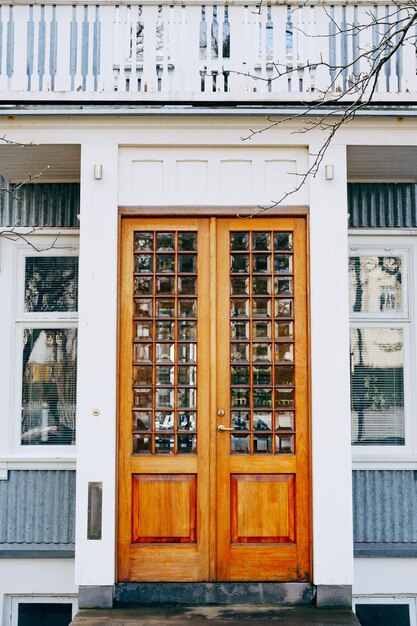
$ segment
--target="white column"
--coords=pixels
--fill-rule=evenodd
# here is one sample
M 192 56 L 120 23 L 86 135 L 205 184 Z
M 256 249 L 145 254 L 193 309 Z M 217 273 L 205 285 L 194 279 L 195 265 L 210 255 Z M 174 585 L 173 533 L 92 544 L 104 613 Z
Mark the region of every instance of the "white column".
M 312 392 L 312 474 L 313 498 L 313 580 L 316 585 L 352 585 L 353 573 L 352 484 L 351 471 L 349 383 L 349 335 L 347 229 L 347 193 L 346 146 L 331 144 L 318 175 L 310 180 L 310 266 L 311 288 L 311 370 Z M 324 164 L 332 164 L 334 168 L 334 180 L 325 180 Z M 317 154 L 320 145 L 311 145 L 309 154 Z
M 79 316 L 77 443 L 77 498 L 75 578 L 78 585 L 110 585 L 114 584 L 115 560 L 115 533 L 116 367 L 117 295 L 117 250 L 118 234 L 117 195 L 118 145 L 97 143 L 81 145 L 80 275 L 79 284 Z M 87 506 L 88 482 L 103 482 L 102 540 L 87 540 Z M 94 180 L 94 164 L 102 164 L 102 180 Z

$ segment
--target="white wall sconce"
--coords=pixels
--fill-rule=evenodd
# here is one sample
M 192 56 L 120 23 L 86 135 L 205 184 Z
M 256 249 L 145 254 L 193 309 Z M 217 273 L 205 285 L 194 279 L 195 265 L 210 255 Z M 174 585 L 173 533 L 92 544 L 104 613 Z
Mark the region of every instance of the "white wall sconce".
M 103 168 L 102 164 L 94 164 L 94 179 L 97 180 L 102 180 Z
M 333 180 L 334 178 L 334 165 L 332 164 L 326 164 L 325 167 L 325 176 L 326 180 Z

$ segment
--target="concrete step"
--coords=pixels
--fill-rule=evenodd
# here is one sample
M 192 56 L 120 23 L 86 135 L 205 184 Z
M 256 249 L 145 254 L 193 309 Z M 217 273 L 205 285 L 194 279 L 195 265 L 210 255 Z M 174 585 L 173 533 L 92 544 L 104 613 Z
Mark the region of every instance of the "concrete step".
M 72 621 L 70 626 L 168 626 L 172 625 L 193 626 L 241 626 L 245 624 L 252 626 L 268 626 L 273 623 L 282 626 L 359 626 L 359 622 L 351 610 L 329 609 L 301 606 L 286 607 L 270 606 L 205 606 L 201 607 L 169 606 L 160 606 L 123 608 L 109 609 L 82 609 Z

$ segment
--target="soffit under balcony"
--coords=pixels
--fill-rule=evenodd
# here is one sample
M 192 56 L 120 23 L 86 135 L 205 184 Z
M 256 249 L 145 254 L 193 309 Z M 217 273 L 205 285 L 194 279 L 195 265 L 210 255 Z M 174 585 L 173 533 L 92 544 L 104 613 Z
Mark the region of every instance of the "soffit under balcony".
M 1 144 L 0 149 L 0 175 L 7 179 L 10 183 L 17 183 L 25 181 L 33 183 L 72 182 L 80 182 L 80 145 L 66 145 L 54 144 L 32 145 L 23 146 L 19 144 Z
M 347 174 L 349 182 L 417 182 L 417 146 L 349 146 L 347 150 Z

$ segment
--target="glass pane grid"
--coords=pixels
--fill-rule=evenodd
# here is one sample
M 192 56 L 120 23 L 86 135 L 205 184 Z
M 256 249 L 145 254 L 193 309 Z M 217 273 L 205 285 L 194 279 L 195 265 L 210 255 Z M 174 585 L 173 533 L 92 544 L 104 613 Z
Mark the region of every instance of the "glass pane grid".
M 251 232 L 230 233 L 230 267 L 231 283 L 230 306 L 231 341 L 231 425 L 234 430 L 231 434 L 231 452 L 235 454 L 287 454 L 295 452 L 295 437 L 294 338 L 293 333 L 294 319 L 293 302 L 294 290 L 292 232 Z
M 196 452 L 197 394 L 196 382 L 197 378 L 197 232 L 177 232 L 139 231 L 134 234 L 134 290 L 133 379 L 132 383 L 133 399 L 133 452 L 139 454 L 180 454 Z

